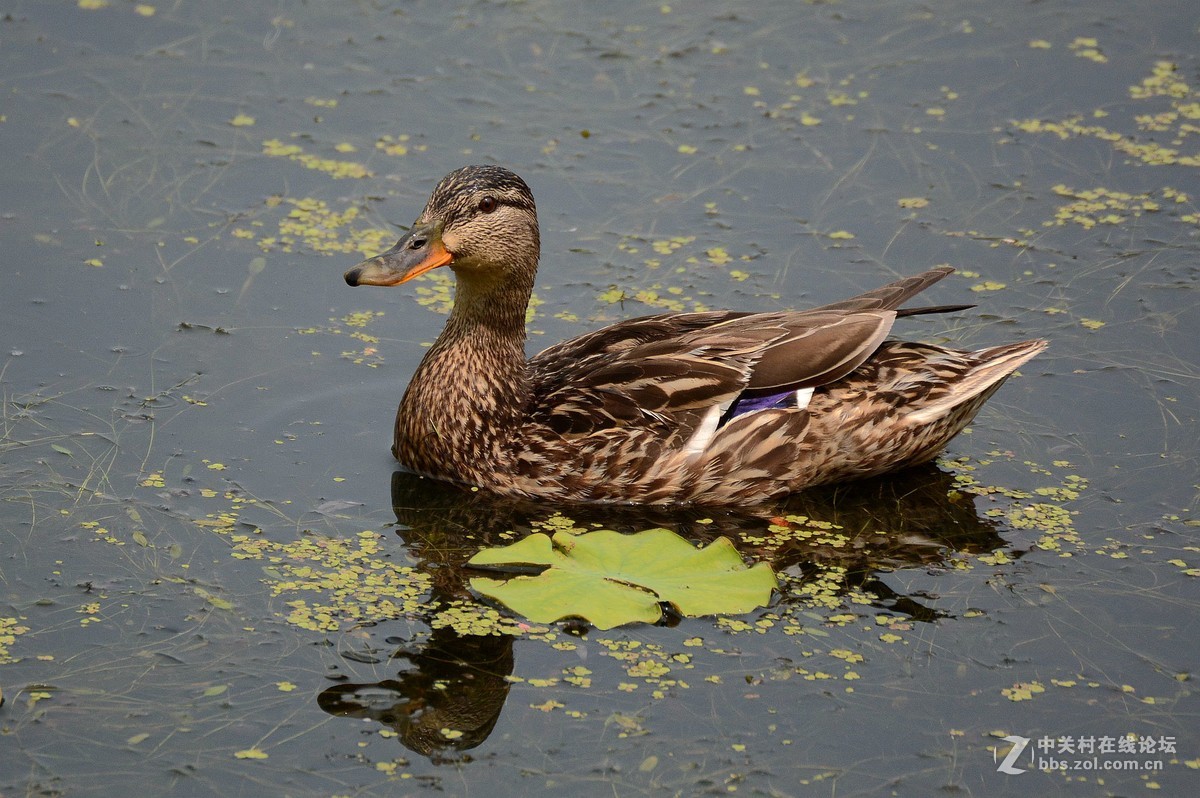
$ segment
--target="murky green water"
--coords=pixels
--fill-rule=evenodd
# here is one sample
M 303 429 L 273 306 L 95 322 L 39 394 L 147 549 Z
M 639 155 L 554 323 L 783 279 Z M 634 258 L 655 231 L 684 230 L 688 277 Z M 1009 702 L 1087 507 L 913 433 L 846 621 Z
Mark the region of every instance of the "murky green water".
M 1197 536 L 1197 265 L 1200 261 L 1200 32 L 1191 4 L 750 3 L 610 4 L 529 2 L 300 4 L 84 2 L 0 5 L 3 280 L 0 296 L 0 794 L 110 795 L 139 784 L 146 795 L 645 795 L 1074 795 L 1191 794 L 1200 782 L 1200 726 L 1194 683 L 1200 552 Z M 903 336 L 978 346 L 1045 336 L 1052 346 L 1001 391 L 936 468 L 806 496 L 769 518 L 695 512 L 664 515 L 502 506 L 393 473 L 389 426 L 402 387 L 445 318 L 446 281 L 387 291 L 348 290 L 340 273 L 411 221 L 443 173 L 468 162 L 501 162 L 531 183 L 541 210 L 544 253 L 531 349 L 619 318 L 665 309 L 805 307 L 944 262 L 961 271 L 929 292 L 930 301 L 979 303 L 964 314 L 904 320 Z M 727 535 L 748 559 L 771 562 L 785 582 L 773 606 L 752 615 L 607 630 L 525 624 L 475 602 L 460 564 L 481 546 L 557 526 L 677 529 L 698 542 Z M 1013 742 L 1032 741 L 1006 774 L 997 769 Z M 1078 769 L 1035 773 L 1038 758 Z

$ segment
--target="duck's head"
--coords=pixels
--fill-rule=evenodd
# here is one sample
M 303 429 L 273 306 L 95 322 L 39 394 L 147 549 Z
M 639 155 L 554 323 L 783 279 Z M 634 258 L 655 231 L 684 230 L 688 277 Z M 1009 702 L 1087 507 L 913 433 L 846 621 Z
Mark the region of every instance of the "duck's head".
M 438 185 L 411 229 L 388 251 L 364 261 L 344 273 L 348 285 L 397 285 L 440 266 L 449 265 L 460 280 L 485 284 L 493 281 L 531 283 L 539 256 L 540 244 L 535 204 L 530 189 L 518 175 L 500 166 L 466 166 L 447 175 Z

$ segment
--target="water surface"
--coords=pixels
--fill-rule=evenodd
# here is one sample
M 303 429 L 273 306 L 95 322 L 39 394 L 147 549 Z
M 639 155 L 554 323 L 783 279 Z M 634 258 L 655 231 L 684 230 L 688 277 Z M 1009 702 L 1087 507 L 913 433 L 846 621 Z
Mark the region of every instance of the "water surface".
M 1200 733 L 1191 672 L 1197 657 L 1197 266 L 1200 256 L 1197 21 L 1188 2 L 1061 4 L 710 3 L 622 5 L 538 2 L 300 4 L 111 2 L 7 3 L 0 24 L 3 264 L 0 479 L 0 793 L 108 795 L 138 783 L 146 794 L 444 795 L 672 794 L 833 795 L 1074 795 L 1187 794 L 1197 787 Z M 348 290 L 340 273 L 391 243 L 446 171 L 473 162 L 506 164 L 530 182 L 541 210 L 543 250 L 530 350 L 613 320 L 663 310 L 804 308 L 945 262 L 961 270 L 929 292 L 930 301 L 978 303 L 966 313 L 904 320 L 903 336 L 970 347 L 1045 336 L 1052 347 L 1009 382 L 937 465 L 871 483 L 806 494 L 772 514 L 515 508 L 397 474 L 387 451 L 396 400 L 447 311 L 445 278 L 389 291 Z M 698 543 L 729 536 L 747 559 L 771 562 L 785 582 L 772 606 L 751 615 L 596 631 L 581 624 L 531 625 L 477 602 L 460 566 L 479 547 L 557 527 L 674 528 Z M 1031 739 L 1014 775 L 996 770 L 1013 742 Z M 1080 764 L 1068 773 L 1035 773 L 1036 757 Z

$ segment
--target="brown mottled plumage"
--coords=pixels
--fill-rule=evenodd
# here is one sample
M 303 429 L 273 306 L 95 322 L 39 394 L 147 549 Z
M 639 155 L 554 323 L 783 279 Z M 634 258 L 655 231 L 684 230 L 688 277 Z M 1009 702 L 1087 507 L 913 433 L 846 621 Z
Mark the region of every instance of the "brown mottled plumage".
M 497 166 L 468 166 L 443 178 L 410 232 L 390 250 L 347 271 L 348 284 L 396 285 L 439 266 L 449 265 L 457 277 L 455 304 L 444 330 L 415 372 L 397 413 L 393 455 L 417 473 L 514 496 L 588 502 L 735 504 L 775 499 L 809 486 L 876 475 L 932 459 L 969 421 L 1012 372 L 1047 346 L 1035 339 L 972 352 L 885 339 L 898 316 L 962 308 L 900 309 L 902 303 L 953 271 L 939 267 L 858 296 L 811 310 L 756 313 L 723 311 L 658 315 L 623 321 L 551 347 L 526 360 L 524 321 L 540 254 L 538 225 L 532 193 L 518 175 Z M 789 395 L 789 406 L 739 411 L 739 404 L 778 394 Z

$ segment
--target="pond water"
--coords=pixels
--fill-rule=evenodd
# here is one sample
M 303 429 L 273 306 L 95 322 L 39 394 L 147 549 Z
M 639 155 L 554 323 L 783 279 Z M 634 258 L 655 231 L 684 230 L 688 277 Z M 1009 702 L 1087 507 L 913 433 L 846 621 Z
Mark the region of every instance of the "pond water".
M 1192 3 L 682 3 L 476 2 L 238 3 L 7 2 L 0 6 L 3 286 L 0 296 L 0 795 L 114 795 L 136 782 L 142 795 L 935 795 L 1187 795 L 1200 788 L 1200 708 L 1193 685 L 1200 628 L 1198 274 L 1200 259 L 1200 31 Z M 531 351 L 610 321 L 663 310 L 799 308 L 834 300 L 942 262 L 960 270 L 927 293 L 931 302 L 978 304 L 964 313 L 902 320 L 902 337 L 976 347 L 1044 336 L 1052 345 L 1004 387 L 937 464 L 887 479 L 802 494 L 784 508 L 736 513 L 508 506 L 398 473 L 388 453 L 395 402 L 447 312 L 451 285 L 439 275 L 390 291 L 346 288 L 341 272 L 392 243 L 443 174 L 466 163 L 503 163 L 528 180 L 539 202 L 544 255 L 531 322 Z M 782 583 L 770 606 L 750 614 L 597 630 L 582 623 L 533 624 L 479 601 L 461 565 L 476 551 L 535 530 L 611 528 L 631 532 L 663 525 L 698 543 L 728 537 L 747 560 L 771 563 Z

